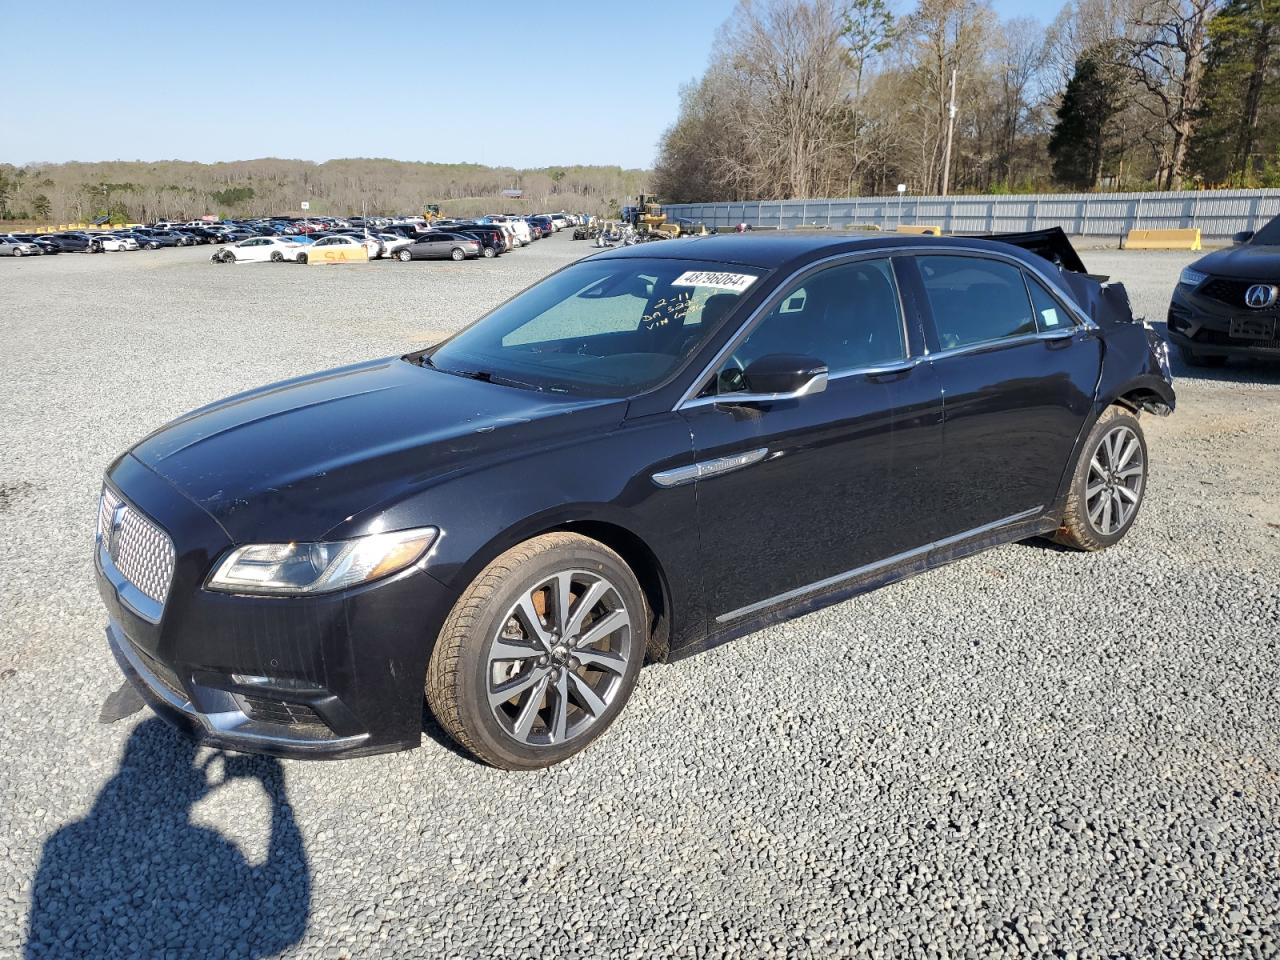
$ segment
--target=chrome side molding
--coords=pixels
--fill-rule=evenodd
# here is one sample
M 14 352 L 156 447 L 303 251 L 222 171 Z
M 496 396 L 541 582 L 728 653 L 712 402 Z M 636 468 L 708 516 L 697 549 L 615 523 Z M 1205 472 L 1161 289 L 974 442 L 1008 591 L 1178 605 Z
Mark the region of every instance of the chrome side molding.
M 685 466 L 658 472 L 652 475 L 651 480 L 660 487 L 669 488 L 724 474 L 760 462 L 768 453 L 768 448 L 764 447 L 739 454 L 698 462 Z

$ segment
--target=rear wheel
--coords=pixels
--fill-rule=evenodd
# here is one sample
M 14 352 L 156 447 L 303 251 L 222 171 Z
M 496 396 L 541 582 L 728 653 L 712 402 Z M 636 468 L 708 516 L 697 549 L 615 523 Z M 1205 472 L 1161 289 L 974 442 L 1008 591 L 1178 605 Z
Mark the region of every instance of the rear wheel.
M 1084 445 L 1074 473 L 1061 526 L 1053 537 L 1057 542 L 1080 550 L 1097 551 L 1116 543 L 1127 533 L 1136 518 L 1145 493 L 1147 470 L 1147 448 L 1142 428 L 1136 416 L 1121 407 L 1113 406 L 1104 411 L 1093 427 Z
M 1188 366 L 1205 368 L 1214 367 L 1220 367 L 1226 364 L 1228 358 L 1224 355 L 1199 353 L 1186 346 L 1178 345 L 1180 359 Z
M 432 654 L 426 678 L 426 697 L 436 719 L 455 741 L 484 761 L 505 769 L 530 769 L 552 765 L 582 750 L 604 731 L 622 709 L 634 688 L 646 648 L 648 616 L 644 597 L 631 570 L 619 556 L 599 542 L 575 534 L 555 533 L 537 537 L 507 551 L 487 566 L 461 596 L 446 621 Z
M 493 247 L 485 246 L 487 247 L 483 247 L 483 256 L 486 258 L 493 258 L 496 256 L 496 252 Z
M 402 262 L 410 262 L 412 259 L 412 253 L 407 249 L 400 249 L 395 256 Z
M 455 261 L 461 261 L 465 259 L 465 252 L 460 248 L 455 247 L 451 251 L 451 259 Z

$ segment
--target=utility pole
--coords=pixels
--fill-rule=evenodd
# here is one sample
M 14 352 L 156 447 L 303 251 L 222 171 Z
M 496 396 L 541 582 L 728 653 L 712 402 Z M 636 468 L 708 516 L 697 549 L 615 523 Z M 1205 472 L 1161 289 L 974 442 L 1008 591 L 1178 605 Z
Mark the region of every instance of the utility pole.
M 955 102 L 956 82 L 956 71 L 953 67 L 951 74 L 950 102 L 948 109 L 948 119 L 945 146 L 941 193 L 945 198 L 948 194 L 951 157 L 954 126 L 957 110 Z

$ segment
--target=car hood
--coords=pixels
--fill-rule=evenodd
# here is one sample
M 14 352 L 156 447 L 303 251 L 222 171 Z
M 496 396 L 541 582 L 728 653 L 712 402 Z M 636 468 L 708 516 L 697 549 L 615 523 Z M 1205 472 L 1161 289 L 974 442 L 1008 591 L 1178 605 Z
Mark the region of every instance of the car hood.
M 1280 246 L 1247 244 L 1215 251 L 1193 263 L 1194 269 L 1215 275 L 1276 283 L 1280 283 Z
M 607 427 L 620 419 L 624 404 L 618 401 L 584 400 L 487 383 L 436 371 L 398 358 L 388 358 L 289 380 L 232 397 L 194 411 L 156 431 L 134 447 L 131 454 L 213 516 L 235 542 L 285 542 L 297 539 L 320 539 L 341 524 L 382 505 L 388 505 L 443 478 L 567 438 Z

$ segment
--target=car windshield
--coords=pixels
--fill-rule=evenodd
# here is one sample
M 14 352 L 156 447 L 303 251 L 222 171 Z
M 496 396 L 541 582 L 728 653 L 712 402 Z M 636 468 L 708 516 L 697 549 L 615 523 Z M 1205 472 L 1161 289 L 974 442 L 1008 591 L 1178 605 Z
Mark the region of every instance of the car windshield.
M 664 381 L 707 339 L 742 296 L 759 278 L 759 272 L 734 265 L 721 271 L 698 261 L 630 258 L 586 260 L 563 270 L 512 299 L 435 350 L 429 357 L 432 366 L 447 372 L 526 387 L 593 397 L 621 397 L 644 391 Z
M 1280 215 L 1270 221 L 1257 231 L 1251 242 L 1258 245 L 1271 245 L 1280 246 Z

